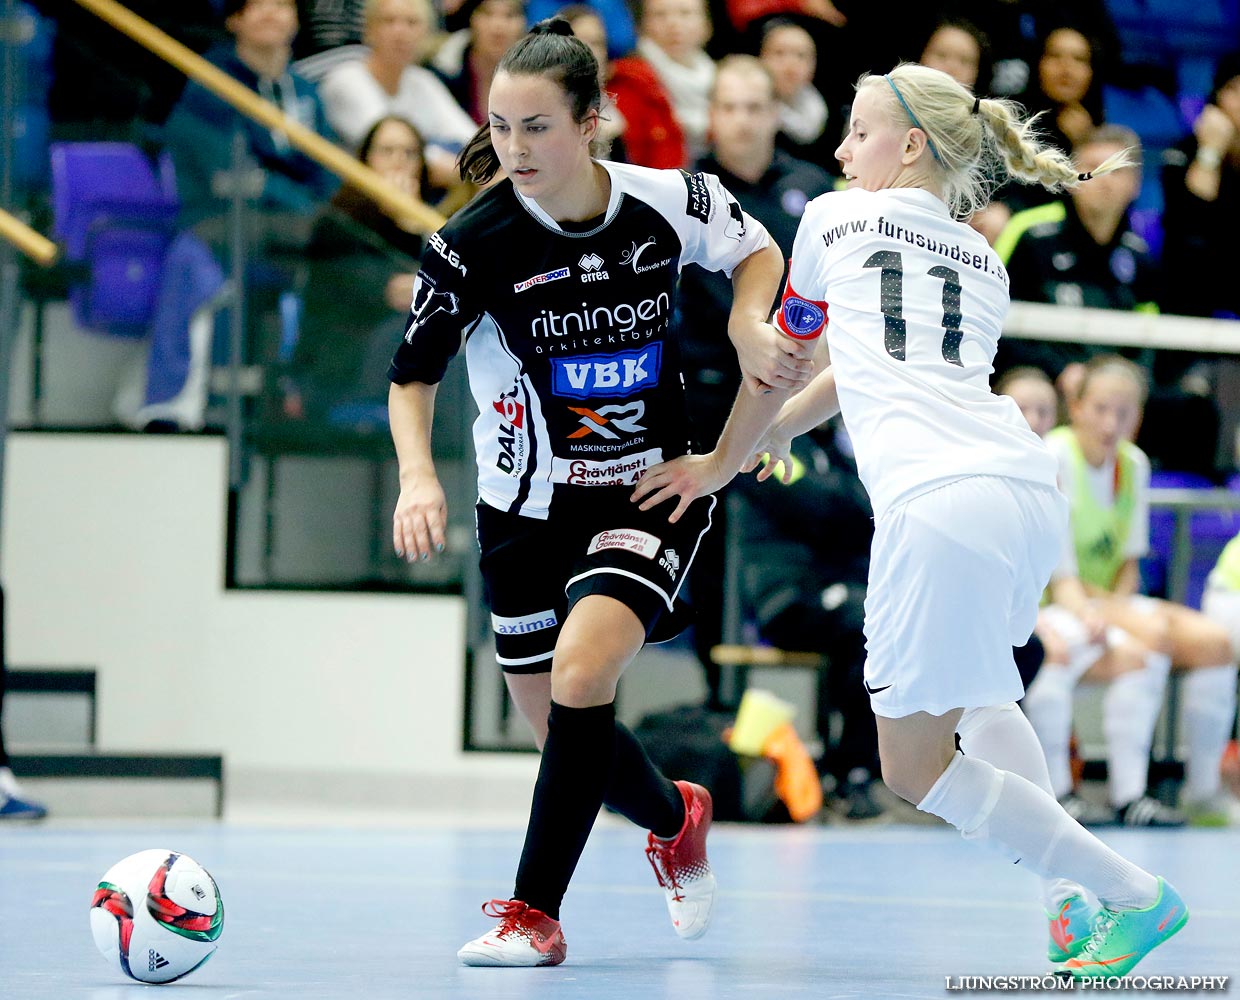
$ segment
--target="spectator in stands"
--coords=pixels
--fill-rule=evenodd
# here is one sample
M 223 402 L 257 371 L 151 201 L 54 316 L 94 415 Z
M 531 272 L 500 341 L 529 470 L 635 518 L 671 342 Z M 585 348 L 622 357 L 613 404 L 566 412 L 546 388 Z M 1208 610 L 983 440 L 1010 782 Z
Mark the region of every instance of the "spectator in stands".
M 456 101 L 478 125 L 485 123 L 490 85 L 500 59 L 506 50 L 522 36 L 526 29 L 526 14 L 523 0 L 467 0 L 458 9 L 458 16 L 468 13 L 468 27 L 456 32 L 445 41 L 433 59 L 432 66 L 444 80 Z
M 191 82 L 169 119 L 166 132 L 168 146 L 175 160 L 183 223 L 193 225 L 224 214 L 228 203 L 212 192 L 215 175 L 230 168 L 233 133 L 240 131 L 245 140 L 247 153 L 264 172 L 263 186 L 257 202 L 258 213 L 279 213 L 285 238 L 293 238 L 299 223 L 333 193 L 337 182 L 311 158 L 294 149 L 283 132 L 270 130 L 244 116 L 202 86 Z M 287 116 L 327 137 L 332 137 L 316 88 L 289 69 L 291 42 L 298 29 L 295 0 L 224 0 L 225 24 L 236 40 L 233 46 L 212 51 L 208 57 L 214 64 L 283 110 Z M 225 241 L 222 227 L 213 228 L 207 241 L 219 245 Z
M 797 439 L 792 446 L 793 473 L 787 485 L 777 475 L 759 483 L 755 477 L 739 477 L 736 488 L 743 498 L 745 530 L 740 532 L 742 585 L 746 604 L 753 610 L 761 637 L 781 649 L 823 652 L 830 660 L 818 684 L 817 729 L 825 750 L 817 765 L 850 819 L 871 819 L 884 811 L 872 793 L 878 765 L 877 730 L 863 679 L 865 657 L 864 610 L 870 542 L 873 534 L 872 511 L 841 423 L 835 421 Z M 831 713 L 839 713 L 842 722 L 838 744 L 831 746 Z
M 209 318 L 204 344 L 195 340 L 193 316 L 177 302 L 180 289 L 194 288 L 197 305 L 206 304 L 222 281 L 218 262 L 231 259 L 230 199 L 217 183 L 232 167 L 234 134 L 242 138 L 250 167 L 257 166 L 262 187 L 247 194 L 244 236 L 248 255 L 245 358 L 264 358 L 279 335 L 279 297 L 295 285 L 316 211 L 338 188 L 335 176 L 292 146 L 285 132 L 264 128 L 197 83 L 190 83 L 166 124 L 166 140 L 176 167 L 183 233 L 174 241 L 166 264 L 161 299 L 170 305 L 165 317 L 159 310 L 152 325 L 146 405 L 138 416 L 148 424 L 201 428 L 201 402 L 188 381 L 211 354 Z M 287 117 L 329 139 L 333 138 L 315 87 L 290 69 L 291 42 L 298 29 L 295 0 L 224 0 L 225 25 L 234 36 L 234 45 L 209 53 L 211 62 L 281 109 Z
M 1037 67 L 1045 36 L 1055 28 L 1070 24 L 1087 38 L 1096 40 L 1098 52 L 1104 56 L 1118 52 L 1118 37 L 1104 0 L 957 0 L 951 5 L 954 16 L 966 19 L 984 31 L 990 44 L 992 59 L 989 72 L 979 74 L 978 92 L 1026 101 L 1029 90 L 1036 90 Z
M 684 135 L 688 160 L 693 161 L 704 152 L 708 119 L 709 96 L 715 73 L 715 64 L 703 50 L 711 31 L 705 0 L 642 0 L 640 34 L 636 52 L 653 69 L 669 99 L 675 117 Z M 617 93 L 617 101 L 624 112 L 624 105 Z
M 595 8 L 582 4 L 574 4 L 563 8 L 555 15 L 569 22 L 575 35 L 584 42 L 594 55 L 599 67 L 601 93 L 607 95 L 609 91 L 608 81 L 611 75 L 611 63 L 608 56 L 609 48 L 607 24 Z M 614 103 L 606 98 L 599 120 L 600 157 L 619 162 L 628 162 L 624 138 L 627 121 Z
M 24 819 L 41 819 L 47 815 L 46 807 L 28 798 L 15 778 L 10 766 L 10 758 L 5 747 L 3 729 L 3 705 L 6 673 L 5 669 L 4 626 L 5 614 L 4 591 L 0 587 L 0 821 Z
M 345 143 L 355 149 L 379 119 L 389 114 L 407 118 L 427 140 L 426 159 L 436 186 L 449 188 L 454 180 L 456 155 L 477 128 L 437 76 L 417 63 L 429 30 L 432 13 L 429 0 L 366 0 L 365 40 L 370 50 L 367 58 L 344 63 L 329 71 L 318 85 L 329 123 Z
M 779 108 L 780 131 L 776 143 L 792 155 L 837 173 L 837 166 L 834 156 L 835 138 L 828 132 L 829 112 L 826 100 L 813 84 L 817 63 L 817 47 L 811 34 L 794 21 L 786 18 L 773 18 L 764 23 L 759 56 L 773 77 Z
M 362 43 L 364 33 L 366 0 L 297 0 L 298 16 L 302 29 L 295 40 L 295 55 L 298 59 L 343 46 Z
M 1109 755 L 1108 771 L 1117 821 L 1131 825 L 1178 825 L 1183 817 L 1168 815 L 1164 806 L 1141 796 L 1129 800 L 1145 782 L 1152 733 L 1161 710 L 1166 676 L 1171 667 L 1184 672 L 1183 693 L 1189 752 L 1186 769 L 1187 807 L 1196 814 L 1213 809 L 1215 803 L 1198 799 L 1199 790 L 1216 789 L 1218 771 L 1234 711 L 1237 669 L 1228 631 L 1195 610 L 1141 595 L 1138 560 L 1149 547 L 1149 461 L 1130 440 L 1140 419 L 1146 391 L 1145 375 L 1134 363 L 1116 355 L 1100 355 L 1088 363 L 1075 398 L 1070 399 L 1071 426 L 1052 432 L 1046 439 L 1059 464 L 1059 482 L 1071 505 L 1072 547 L 1051 579 L 1053 602 L 1071 614 L 1055 627 L 1067 635 L 1073 619 L 1089 643 L 1105 642 L 1099 664 L 1105 663 L 1115 651 L 1114 628 L 1143 647 L 1144 668 L 1112 674 L 1103 716 Z M 1032 721 L 1037 717 L 1036 681 L 1025 701 Z M 1062 705 L 1062 694 L 1047 701 Z
M 746 211 L 760 222 L 787 257 L 805 206 L 814 198 L 832 189 L 832 178 L 817 166 L 797 159 L 775 147 L 780 118 L 772 76 L 764 64 L 753 56 L 733 55 L 721 60 L 710 98 L 710 148 L 693 169 L 717 175 Z M 726 330 L 731 297 L 729 280 L 691 265 L 684 270 L 681 281 L 683 301 L 678 320 L 696 438 L 705 446 L 718 439 L 740 383 L 740 371 L 731 347 L 721 333 Z
M 689 163 L 685 134 L 675 114 L 669 93 L 663 85 L 654 67 L 638 52 L 612 61 L 605 91 L 611 98 L 622 122 L 625 159 L 631 163 L 661 169 L 686 167 Z
M 589 0 L 584 3 L 577 5 L 593 13 L 599 20 L 607 47 L 599 61 L 600 67 L 604 66 L 610 58 L 616 58 L 629 54 L 637 44 L 637 33 L 630 6 L 622 0 Z M 530 23 L 536 23 L 557 14 L 563 17 L 560 0 L 530 0 L 527 6 L 527 18 Z M 570 20 L 577 35 L 587 41 L 576 29 L 576 22 Z
M 1115 821 L 1115 806 L 1099 805 L 1075 793 L 1070 754 L 1074 690 L 1079 683 L 1108 684 L 1103 704 L 1104 731 L 1115 739 L 1107 741 L 1111 799 L 1116 804 L 1134 801 L 1145 793 L 1145 766 L 1152 744 L 1154 720 L 1166 683 L 1168 665 L 1162 656 L 1150 656 L 1145 647 L 1119 628 L 1106 629 L 1082 595 L 1073 560 L 1068 560 L 1055 602 L 1040 609 L 1035 632 L 1045 651 L 1045 659 L 1021 703 L 1045 751 L 1052 790 L 1065 810 L 1082 825 L 1109 825 Z M 995 392 L 1014 398 L 1033 431 L 1045 439 L 1058 422 L 1059 397 L 1051 381 L 1040 368 L 1020 367 L 1008 371 L 995 386 Z M 1178 816 L 1150 813 L 1143 808 L 1132 815 L 1178 823 Z M 1141 552 L 1140 539 L 1130 535 L 1133 552 Z M 1079 614 L 1070 609 L 1079 605 Z
M 779 117 L 772 76 L 763 63 L 751 56 L 733 55 L 721 60 L 710 98 L 710 152 L 695 164 L 695 169 L 717 175 L 746 211 L 760 222 L 787 257 L 806 203 L 831 189 L 832 179 L 823 171 L 775 148 Z M 695 439 L 706 449 L 719 437 L 742 379 L 733 350 L 725 335 L 733 295 L 728 278 L 691 265 L 683 269 L 677 322 Z M 695 648 L 707 674 L 711 703 L 718 703 L 720 674 L 710 661 L 709 649 L 721 640 L 726 505 L 719 504 L 715 512 L 716 527 L 701 541 L 689 584 L 695 608 Z
M 843 28 L 848 22 L 848 17 L 830 0 L 727 0 L 726 6 L 733 26 L 738 33 L 745 33 L 754 25 L 772 17 L 787 17 L 796 16 L 814 19 L 836 28 Z
M 1144 241 L 1129 229 L 1126 215 L 1141 186 L 1137 168 L 1123 168 L 1072 189 L 1071 196 L 1014 214 L 994 246 L 1009 271 L 1013 300 L 1114 309 L 1156 311 L 1155 268 Z M 1015 365 L 1036 365 L 1057 381 L 1064 398 L 1073 399 L 1073 382 L 1080 379 L 1080 363 L 1100 351 L 1080 344 L 1002 339 L 994 366 L 998 374 Z M 1108 156 L 1128 147 L 1139 156 L 1139 138 L 1123 126 L 1103 126 L 1087 134 L 1073 152 L 1077 167 L 1083 172 L 1092 170 Z
M 1220 60 L 1209 100 L 1194 123 L 1192 138 L 1164 155 L 1163 186 L 1165 199 L 1163 260 L 1167 278 L 1164 304 L 1168 311 L 1187 315 L 1240 317 L 1240 281 L 1236 280 L 1234 243 L 1240 228 L 1240 50 Z
M 1236 685 L 1234 675 L 1226 688 L 1219 681 L 1216 700 L 1208 702 L 1202 697 L 1194 708 L 1199 717 L 1198 724 L 1205 734 L 1198 764 L 1187 773 L 1184 796 L 1189 817 L 1198 825 L 1240 825 L 1240 802 L 1222 786 L 1220 762 L 1212 756 L 1221 742 L 1225 744 L 1236 723 Z M 1202 603 L 1203 614 L 1226 629 L 1231 640 L 1233 658 L 1240 654 L 1240 535 L 1225 547 L 1208 579 Z M 1194 709 L 1186 705 L 1186 712 Z
M 300 334 L 283 403 L 286 416 L 331 422 L 333 409 L 343 404 L 368 404 L 384 423 L 388 388 L 385 364 L 403 333 L 413 295 L 413 284 L 423 246 L 422 238 L 391 218 L 373 200 L 350 186 L 343 186 L 316 223 L 307 252 L 309 264 Z M 409 120 L 388 114 L 372 126 L 359 147 L 358 158 L 403 192 L 421 200 L 428 196 L 428 179 L 423 140 Z
M 1030 23 L 1048 25 L 1042 31 L 1033 84 L 1021 98 L 1031 111 L 1042 114 L 1036 126 L 1053 144 L 1067 151 L 1082 143 L 1095 126 L 1102 123 L 1101 79 L 1096 70 L 1097 45 L 1081 30 L 1059 18 L 1051 20 L 1044 14 L 1037 20 L 1032 11 L 1026 11 Z M 996 189 L 987 208 L 969 223 L 994 246 L 1014 213 L 1058 200 L 1054 194 L 1043 189 L 1008 182 Z
M 1136 167 L 1105 174 L 1098 186 L 1080 185 L 1069 197 L 1015 214 L 996 243 L 996 250 L 1009 269 L 1013 300 L 1131 311 L 1156 312 L 1164 283 L 1143 239 L 1133 231 L 1127 213 L 1141 186 Z M 1188 364 L 1197 359 L 1180 352 L 1161 351 L 1153 357 L 1148 374 L 1153 385 L 1139 444 L 1157 466 L 1212 475 L 1219 432 L 1219 413 L 1215 403 L 1181 378 Z M 998 374 L 1018 364 L 1038 365 L 1055 380 L 1065 400 L 1074 398 L 1085 360 L 1110 349 L 1094 345 L 1003 338 L 994 365 Z M 1109 155 L 1127 146 L 1139 155 L 1139 139 L 1124 126 L 1106 125 L 1091 131 L 1073 153 L 1080 170 L 1090 171 Z
M 1096 43 L 1076 27 L 1065 24 L 1053 28 L 1044 34 L 1037 64 L 1035 86 L 1025 101 L 1031 111 L 1046 111 L 1046 116 L 1039 121 L 1039 126 L 1053 143 L 1066 151 L 1072 150 L 1083 142 L 1088 134 L 1103 121 L 1101 90 L 1102 81 L 1097 71 L 1098 52 Z
M 941 70 L 975 93 L 983 93 L 977 89 L 979 79 L 988 80 L 990 76 L 990 43 L 985 33 L 970 21 L 949 15 L 940 19 L 927 39 L 917 60 L 920 64 Z

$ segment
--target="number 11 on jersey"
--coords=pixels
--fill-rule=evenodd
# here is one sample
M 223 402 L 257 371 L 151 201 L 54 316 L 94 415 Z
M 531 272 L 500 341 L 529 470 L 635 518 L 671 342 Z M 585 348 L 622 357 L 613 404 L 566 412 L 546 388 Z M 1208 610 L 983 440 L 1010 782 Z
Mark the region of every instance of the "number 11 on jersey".
M 903 256 L 901 252 L 884 250 L 873 253 L 865 262 L 862 267 L 880 269 L 880 310 L 884 317 L 884 346 L 887 353 L 897 361 L 906 361 L 907 328 L 903 313 Z M 961 367 L 960 346 L 962 337 L 961 290 L 958 271 L 949 267 L 940 265 L 930 268 L 927 273 L 930 277 L 942 280 L 943 334 L 941 349 L 943 360 Z

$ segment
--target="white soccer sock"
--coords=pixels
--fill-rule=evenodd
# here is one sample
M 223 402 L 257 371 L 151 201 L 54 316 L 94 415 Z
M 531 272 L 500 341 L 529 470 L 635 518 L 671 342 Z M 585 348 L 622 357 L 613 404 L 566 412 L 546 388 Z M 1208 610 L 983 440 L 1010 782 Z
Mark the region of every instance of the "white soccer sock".
M 1107 744 L 1109 792 L 1112 804 L 1117 807 L 1124 806 L 1145 794 L 1154 729 L 1162 706 L 1171 659 L 1163 653 L 1146 653 L 1144 669 L 1122 673 L 1110 682 L 1103 699 L 1103 729 Z
M 1022 706 L 1044 752 L 1052 792 L 1058 800 L 1071 791 L 1070 743 L 1074 692 L 1077 680 L 1066 666 L 1044 665 L 1039 671 L 1027 691 Z
M 1020 775 L 1053 797 L 1054 793 L 1042 747 L 1029 721 L 1014 702 L 1002 705 L 964 710 L 957 727 L 962 751 L 967 755 L 986 761 L 998 769 Z M 1072 896 L 1084 894 L 1081 886 L 1065 878 L 1042 879 L 1042 903 L 1048 913 L 1056 913 L 1064 901 Z
M 1237 689 L 1237 667 L 1234 663 L 1216 666 L 1190 669 L 1180 675 L 1183 693 L 1183 721 L 1189 747 L 1186 765 L 1184 797 L 1190 801 L 1201 801 L 1217 794 L 1221 786 L 1220 763 L 1235 720 Z
M 1022 867 L 1046 878 L 1064 878 L 1088 887 L 1106 906 L 1114 909 L 1139 908 L 1153 904 L 1158 894 L 1157 878 L 1117 854 L 1073 820 L 1047 792 L 1017 774 L 998 769 L 982 759 L 958 753 L 917 808 L 941 817 L 961 831 L 966 839 L 993 844 Z
M 0 798 L 11 798 L 19 795 L 20 791 L 17 781 L 10 768 L 6 766 L 0 768 Z

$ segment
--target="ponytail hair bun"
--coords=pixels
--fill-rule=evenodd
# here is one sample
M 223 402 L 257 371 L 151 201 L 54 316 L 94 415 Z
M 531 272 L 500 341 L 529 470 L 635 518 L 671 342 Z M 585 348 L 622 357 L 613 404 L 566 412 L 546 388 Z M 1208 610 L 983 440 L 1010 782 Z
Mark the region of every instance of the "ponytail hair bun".
M 568 20 L 558 16 L 542 20 L 533 26 L 529 33 L 533 35 L 549 34 L 570 37 L 574 37 L 574 32 L 572 26 Z

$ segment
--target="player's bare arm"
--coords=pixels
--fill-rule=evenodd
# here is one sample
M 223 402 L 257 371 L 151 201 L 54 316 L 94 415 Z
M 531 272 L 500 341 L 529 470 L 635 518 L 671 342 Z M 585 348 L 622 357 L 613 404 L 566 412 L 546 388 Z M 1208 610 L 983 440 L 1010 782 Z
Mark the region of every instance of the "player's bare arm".
M 447 518 L 445 496 L 435 470 L 431 452 L 431 430 L 436 386 L 413 382 L 404 385 L 392 384 L 389 395 L 390 425 L 399 465 L 400 495 L 393 516 L 393 542 L 396 553 L 410 561 L 425 560 L 444 549 Z
M 769 244 L 746 259 L 733 271 L 733 305 L 729 319 L 729 336 L 736 350 L 747 389 L 757 392 L 772 388 L 789 389 L 804 385 L 812 375 L 812 343 L 801 342 L 787 336 L 767 322 L 771 304 L 783 273 L 782 253 L 774 243 Z

